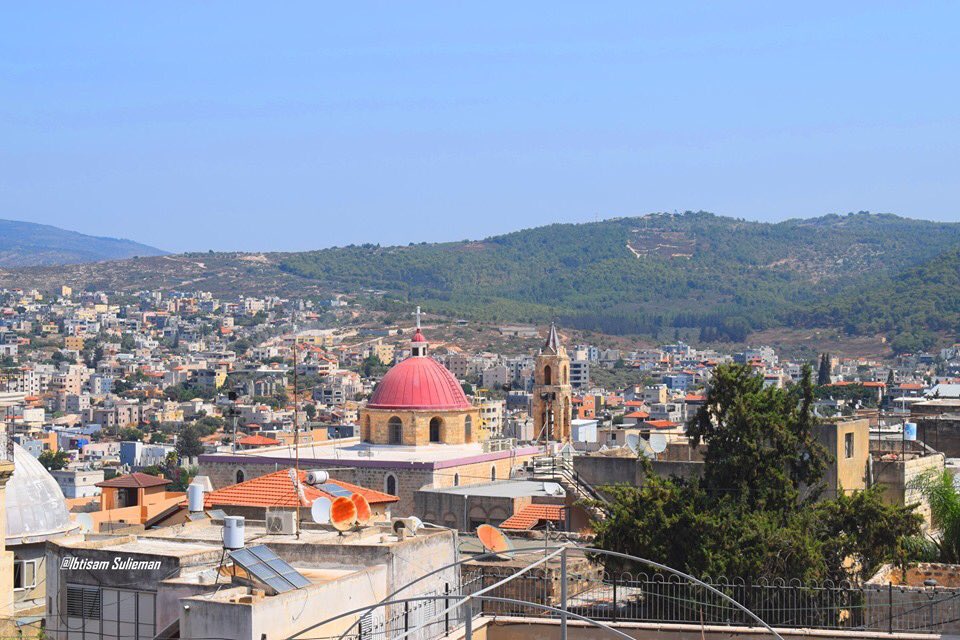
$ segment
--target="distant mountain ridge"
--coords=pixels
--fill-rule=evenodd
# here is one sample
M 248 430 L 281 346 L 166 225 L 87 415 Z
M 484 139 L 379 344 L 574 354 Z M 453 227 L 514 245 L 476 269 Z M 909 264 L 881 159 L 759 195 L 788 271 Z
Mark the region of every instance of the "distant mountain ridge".
M 125 239 L 92 236 L 48 225 L 19 221 L 0 219 L 0 267 L 16 267 L 62 265 L 124 259 L 136 256 L 156 256 L 166 253 L 160 249 Z

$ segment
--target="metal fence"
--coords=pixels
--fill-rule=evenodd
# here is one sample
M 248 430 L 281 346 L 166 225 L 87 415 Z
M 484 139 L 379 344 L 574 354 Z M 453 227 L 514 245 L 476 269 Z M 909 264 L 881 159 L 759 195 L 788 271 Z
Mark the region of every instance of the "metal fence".
M 856 586 L 845 582 L 802 583 L 798 581 L 764 580 L 748 584 L 739 579 L 707 578 L 702 581 L 738 602 L 773 627 L 876 631 L 881 632 L 960 633 L 960 590 L 941 588 L 916 588 L 887 585 Z M 658 573 L 610 573 L 591 569 L 567 572 L 566 610 L 597 620 L 613 622 L 621 621 L 755 626 L 757 622 L 717 593 L 677 576 Z M 560 582 L 564 579 L 559 572 L 546 569 L 532 571 L 495 589 L 489 595 L 552 606 L 561 605 Z M 553 617 L 541 609 L 516 603 L 484 602 L 483 613 L 535 617 Z M 509 576 L 511 571 L 486 569 L 469 577 L 473 585 L 491 585 Z
M 358 640 L 384 640 L 408 634 L 408 640 L 431 640 L 444 637 L 464 626 L 468 611 L 475 615 L 475 608 L 472 603 L 444 612 L 448 607 L 456 603 L 457 599 L 476 591 L 482 583 L 482 579 L 475 575 L 469 577 L 458 585 L 446 583 L 440 588 L 418 593 L 418 597 L 428 598 L 435 595 L 435 599 L 427 599 L 392 605 L 386 608 L 378 608 L 361 617 L 360 623 L 347 638 Z

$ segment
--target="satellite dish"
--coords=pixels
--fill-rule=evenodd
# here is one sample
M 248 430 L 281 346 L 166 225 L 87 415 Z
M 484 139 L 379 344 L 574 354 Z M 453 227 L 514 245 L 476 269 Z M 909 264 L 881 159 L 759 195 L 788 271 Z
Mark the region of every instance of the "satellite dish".
M 667 439 L 665 435 L 660 433 L 652 433 L 649 438 L 649 443 L 653 451 L 658 454 L 664 452 L 667 447 Z
M 543 482 L 543 490 L 547 493 L 551 495 L 556 496 L 565 495 L 566 491 L 559 483 L 549 482 Z
M 331 524 L 339 531 L 343 532 L 353 527 L 357 519 L 357 508 L 353 501 L 349 498 L 340 496 L 333 501 L 331 507 Z
M 362 495 L 354 492 L 350 497 L 356 508 L 356 523 L 360 526 L 364 526 L 369 523 L 372 517 L 371 509 L 368 500 Z
M 92 516 L 87 513 L 80 513 L 75 515 L 75 521 L 80 527 L 80 533 L 87 533 L 94 532 L 95 526 Z
M 311 516 L 314 523 L 319 524 L 331 524 L 331 515 L 332 501 L 325 497 L 320 497 L 315 499 L 311 507 Z
M 485 550 L 489 552 L 499 554 L 510 550 L 514 547 L 511 542 L 501 530 L 491 525 L 486 524 L 482 524 L 477 527 L 476 533 Z
M 630 433 L 626 435 L 625 441 L 626 445 L 634 454 L 638 454 L 640 450 L 640 438 L 638 434 Z

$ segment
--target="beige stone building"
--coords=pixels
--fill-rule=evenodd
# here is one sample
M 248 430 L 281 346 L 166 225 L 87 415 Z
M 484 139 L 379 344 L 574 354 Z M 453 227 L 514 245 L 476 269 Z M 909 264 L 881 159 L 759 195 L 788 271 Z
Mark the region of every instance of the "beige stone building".
M 560 342 L 555 325 L 551 324 L 547 341 L 535 359 L 534 387 L 532 398 L 532 407 L 535 437 L 539 440 L 549 440 L 566 443 L 570 438 L 572 407 L 572 389 L 570 383 L 570 360 L 564 347 Z
M 373 444 L 386 444 L 416 446 L 433 443 L 458 445 L 483 441 L 487 437 L 482 425 L 479 408 L 473 405 L 452 373 L 427 355 L 428 344 L 419 326 L 411 340 L 411 356 L 390 369 L 377 386 L 367 405 L 360 412 L 361 440 Z

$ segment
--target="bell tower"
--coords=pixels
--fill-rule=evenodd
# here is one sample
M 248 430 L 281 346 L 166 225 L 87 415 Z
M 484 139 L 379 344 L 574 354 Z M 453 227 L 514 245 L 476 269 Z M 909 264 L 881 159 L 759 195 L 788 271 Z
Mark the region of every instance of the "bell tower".
M 570 361 L 565 349 L 560 342 L 555 325 L 551 323 L 548 338 L 535 360 L 534 384 L 532 403 L 535 437 L 539 440 L 550 440 L 560 442 L 570 441 L 572 409 L 571 401 L 572 393 L 569 379 Z

